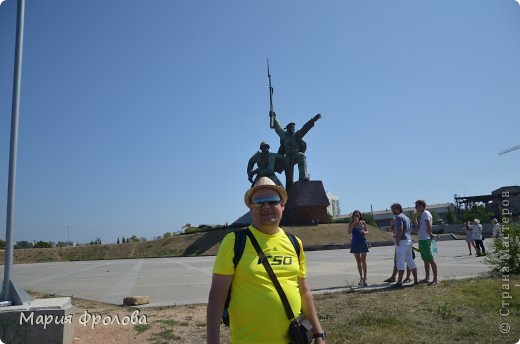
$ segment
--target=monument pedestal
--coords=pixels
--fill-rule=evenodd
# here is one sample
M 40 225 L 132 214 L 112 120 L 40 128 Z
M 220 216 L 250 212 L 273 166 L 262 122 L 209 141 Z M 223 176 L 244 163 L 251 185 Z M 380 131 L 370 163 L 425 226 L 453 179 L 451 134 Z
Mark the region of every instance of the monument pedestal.
M 328 218 L 327 209 L 329 203 L 322 181 L 296 181 L 291 187 L 288 192 L 288 202 L 285 208 L 282 220 L 282 224 L 287 225 L 311 225 L 319 223 L 328 223 Z
M 22 344 L 47 344 L 56 343 L 71 344 L 73 339 L 74 331 L 74 321 L 78 320 L 73 318 L 73 306 L 69 297 L 61 298 L 38 299 L 16 306 L 0 307 L 0 339 L 3 343 Z

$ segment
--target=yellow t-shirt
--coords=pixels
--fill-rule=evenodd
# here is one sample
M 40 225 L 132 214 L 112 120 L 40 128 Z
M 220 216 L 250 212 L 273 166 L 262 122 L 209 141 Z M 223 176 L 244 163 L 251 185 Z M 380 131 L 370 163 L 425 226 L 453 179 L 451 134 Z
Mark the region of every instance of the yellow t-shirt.
M 279 295 L 248 237 L 243 254 L 235 270 L 233 263 L 235 234 L 231 232 L 223 239 L 216 258 L 213 273 L 224 275 L 234 275 L 231 288 L 232 294 L 229 307 L 231 340 L 233 344 L 261 343 L 266 344 L 285 344 L 289 342 L 288 331 L 289 322 Z M 258 241 L 286 295 L 296 317 L 301 311 L 301 299 L 298 286 L 298 277 L 305 278 L 306 272 L 305 257 L 301 240 L 297 239 L 302 249 L 299 261 L 293 245 L 282 228 L 277 234 L 270 235 L 260 232 L 251 225 L 249 229 Z

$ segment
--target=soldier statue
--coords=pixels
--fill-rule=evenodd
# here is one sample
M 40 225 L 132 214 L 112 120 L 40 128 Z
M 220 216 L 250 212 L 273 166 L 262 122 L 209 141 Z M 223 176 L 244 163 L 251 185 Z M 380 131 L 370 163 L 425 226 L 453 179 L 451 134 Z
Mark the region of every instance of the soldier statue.
M 277 177 L 276 178 L 275 172 L 281 173 L 284 169 L 283 156 L 279 154 L 269 152 L 270 145 L 266 142 L 261 142 L 260 147 L 260 151 L 256 152 L 249 160 L 247 167 L 248 180 L 253 184 L 255 183 L 257 179 L 264 176 L 270 178 L 277 185 L 283 186 Z M 257 167 L 258 168 L 254 169 L 253 168 L 256 163 Z
M 306 144 L 303 138 L 308 131 L 313 127 L 315 122 L 321 118 L 321 114 L 318 114 L 311 119 L 299 130 L 295 132 L 295 123 L 291 122 L 283 130 L 276 118 L 276 114 L 274 111 L 270 111 L 270 123 L 280 138 L 280 147 L 278 151 L 280 155 L 284 156 L 285 162 L 286 188 L 287 190 L 292 186 L 293 182 L 294 165 L 298 163 L 299 175 L 299 181 L 309 181 L 309 176 L 307 170 L 306 158 L 305 154 L 306 148 Z

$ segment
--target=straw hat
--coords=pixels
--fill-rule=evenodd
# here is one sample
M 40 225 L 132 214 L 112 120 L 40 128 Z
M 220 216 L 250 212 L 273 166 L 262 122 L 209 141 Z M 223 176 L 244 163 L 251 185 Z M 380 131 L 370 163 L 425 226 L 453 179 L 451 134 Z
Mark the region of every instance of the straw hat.
M 270 188 L 276 191 L 280 194 L 282 201 L 283 206 L 287 203 L 288 197 L 286 190 L 282 187 L 275 184 L 270 178 L 266 177 L 260 177 L 256 182 L 253 187 L 252 187 L 245 193 L 244 197 L 244 201 L 247 207 L 249 207 L 251 203 L 251 198 L 254 192 L 262 188 Z
M 480 224 L 480 220 L 478 219 L 474 219 L 474 221 L 473 222 L 477 224 Z

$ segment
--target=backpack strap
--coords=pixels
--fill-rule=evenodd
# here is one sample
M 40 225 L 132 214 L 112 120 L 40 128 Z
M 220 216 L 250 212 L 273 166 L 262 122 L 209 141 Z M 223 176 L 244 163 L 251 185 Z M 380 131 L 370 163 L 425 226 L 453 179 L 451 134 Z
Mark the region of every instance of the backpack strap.
M 234 255 L 233 260 L 234 268 L 236 268 L 243 254 L 245 248 L 246 240 L 246 234 L 245 232 L 246 228 L 242 228 L 239 230 L 234 232 L 235 237 L 234 246 Z M 228 310 L 230 302 L 231 296 L 231 287 L 230 285 L 225 303 L 224 312 L 222 318 L 223 323 L 228 327 L 230 322 L 229 318 L 229 314 Z
M 241 228 L 240 230 L 233 232 L 235 233 L 234 252 L 233 263 L 235 268 L 236 268 L 242 256 L 245 249 L 246 239 L 245 228 Z
M 287 236 L 291 242 L 294 248 L 298 258 L 299 263 L 300 261 L 301 248 L 297 238 L 294 234 L 287 232 L 285 232 Z

